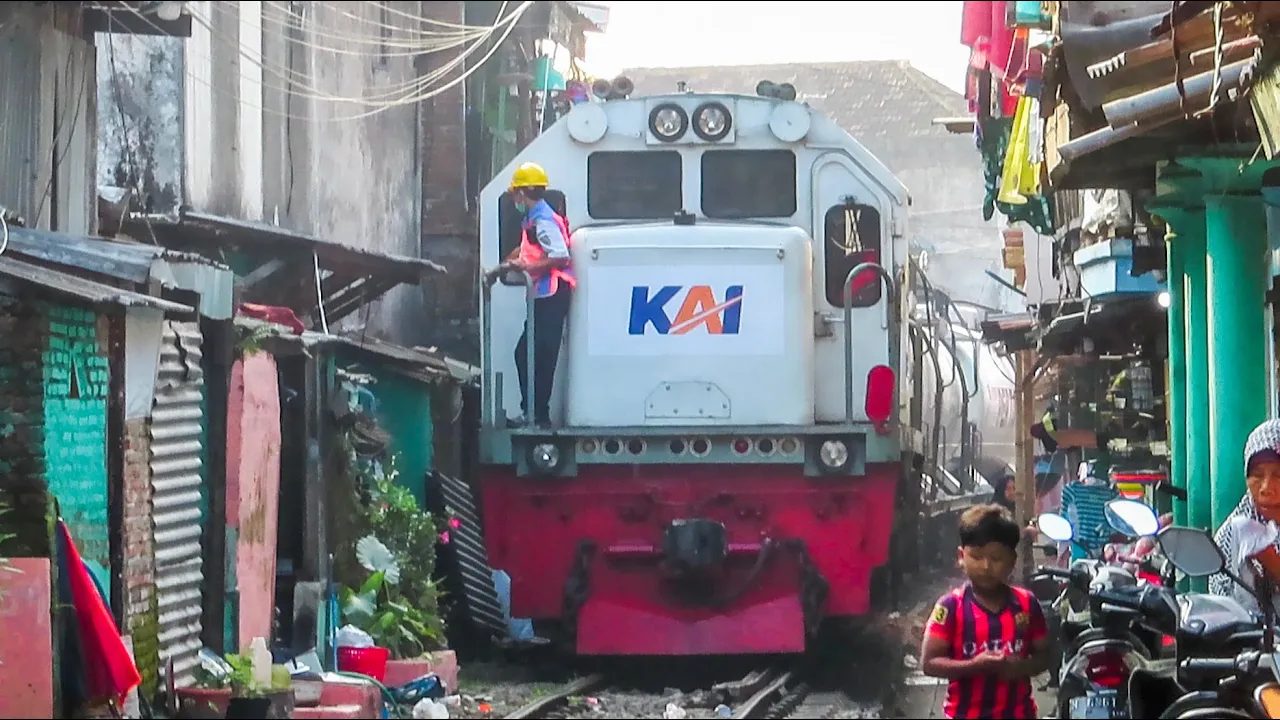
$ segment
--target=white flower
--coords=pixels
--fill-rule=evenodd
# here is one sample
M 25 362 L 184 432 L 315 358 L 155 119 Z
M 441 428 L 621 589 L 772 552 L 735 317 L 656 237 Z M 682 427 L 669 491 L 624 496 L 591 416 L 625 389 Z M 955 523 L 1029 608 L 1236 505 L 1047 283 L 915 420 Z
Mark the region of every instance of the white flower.
M 392 551 L 373 535 L 368 535 L 358 541 L 356 547 L 356 556 L 359 563 L 367 570 L 371 572 L 382 572 L 387 583 L 398 584 L 400 577 L 400 569 Z

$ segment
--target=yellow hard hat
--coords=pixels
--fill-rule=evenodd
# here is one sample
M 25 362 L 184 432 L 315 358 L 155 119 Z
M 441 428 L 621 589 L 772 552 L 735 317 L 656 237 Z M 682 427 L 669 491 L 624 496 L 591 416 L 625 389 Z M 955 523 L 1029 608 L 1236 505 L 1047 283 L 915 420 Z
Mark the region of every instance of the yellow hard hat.
M 520 165 L 514 173 L 510 187 L 513 189 L 517 188 L 532 187 L 545 187 L 550 183 L 546 172 L 540 165 L 531 162 L 527 162 Z

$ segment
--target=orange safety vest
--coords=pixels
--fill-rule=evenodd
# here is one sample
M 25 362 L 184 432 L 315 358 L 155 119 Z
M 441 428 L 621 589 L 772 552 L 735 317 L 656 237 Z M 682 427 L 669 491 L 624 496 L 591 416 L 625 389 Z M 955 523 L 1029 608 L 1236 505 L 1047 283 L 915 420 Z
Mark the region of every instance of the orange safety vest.
M 558 283 L 562 280 L 572 288 L 576 288 L 576 280 L 571 265 L 563 268 L 552 268 L 548 274 L 536 279 L 537 295 L 543 297 L 554 295 L 559 287 Z M 522 263 L 527 264 L 546 259 L 546 252 L 536 240 L 531 238 L 534 222 L 533 218 L 527 218 L 524 222 L 519 258 Z M 564 238 L 566 249 L 571 249 L 569 225 L 564 217 L 553 211 L 551 213 Z

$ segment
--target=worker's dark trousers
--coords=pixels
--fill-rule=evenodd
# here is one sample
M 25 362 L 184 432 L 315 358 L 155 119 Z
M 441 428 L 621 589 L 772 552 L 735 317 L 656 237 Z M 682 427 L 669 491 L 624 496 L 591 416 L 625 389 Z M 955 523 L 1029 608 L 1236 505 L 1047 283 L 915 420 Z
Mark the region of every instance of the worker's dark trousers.
M 561 279 L 555 294 L 534 301 L 534 400 L 533 419 L 536 424 L 550 425 L 550 402 L 564 327 L 567 319 L 573 294 L 572 288 Z M 515 357 L 525 419 L 529 418 L 528 398 L 526 394 L 528 369 L 527 364 L 527 331 L 521 335 L 516 347 Z

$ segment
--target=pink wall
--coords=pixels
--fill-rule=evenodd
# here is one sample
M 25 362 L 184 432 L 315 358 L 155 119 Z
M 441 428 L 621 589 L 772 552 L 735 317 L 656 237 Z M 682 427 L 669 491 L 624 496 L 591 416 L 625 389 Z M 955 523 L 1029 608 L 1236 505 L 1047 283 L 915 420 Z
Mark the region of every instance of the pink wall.
M 236 362 L 233 368 L 228 406 L 227 470 L 227 521 L 229 526 L 237 528 L 236 575 L 239 598 L 238 634 L 241 651 L 246 650 L 256 635 L 270 640 L 274 605 L 281 433 L 277 371 L 273 356 L 263 352 L 257 352 Z
M 53 718 L 52 642 L 50 612 L 51 597 L 50 582 L 50 561 L 46 558 L 22 558 L 9 561 L 16 571 L 0 570 L 0 629 L 0 694 L 0 718 Z

